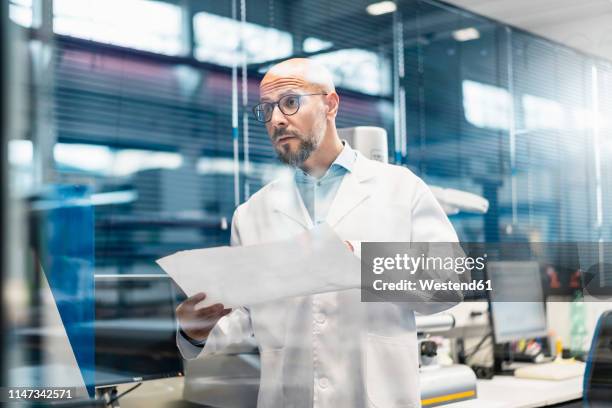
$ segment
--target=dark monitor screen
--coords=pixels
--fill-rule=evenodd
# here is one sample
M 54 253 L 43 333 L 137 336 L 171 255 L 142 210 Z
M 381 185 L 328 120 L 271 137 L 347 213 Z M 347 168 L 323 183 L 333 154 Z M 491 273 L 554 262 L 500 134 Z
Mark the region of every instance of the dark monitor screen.
M 175 318 L 175 310 L 178 295 L 172 282 L 166 275 L 97 275 L 95 279 L 95 386 L 102 386 L 182 375 L 183 368 L 182 359 L 176 345 Z

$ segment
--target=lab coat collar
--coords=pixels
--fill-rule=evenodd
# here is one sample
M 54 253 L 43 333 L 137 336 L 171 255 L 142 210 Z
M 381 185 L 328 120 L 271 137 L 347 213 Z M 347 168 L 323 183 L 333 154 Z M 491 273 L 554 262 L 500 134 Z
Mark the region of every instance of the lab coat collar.
M 358 151 L 356 150 L 357 156 L 352 173 L 354 174 L 358 182 L 362 182 L 374 177 L 375 176 L 377 163 L 375 161 L 368 159 L 364 156 Z
M 288 177 L 281 180 L 276 181 L 273 186 L 272 203 L 274 210 L 290 218 L 299 224 L 305 229 L 309 229 L 313 227 L 313 223 L 301 198 L 294 179 Z
M 342 218 L 368 198 L 371 194 L 369 186 L 365 182 L 375 176 L 376 164 L 357 151 L 357 155 L 352 172 L 348 172 L 344 177 L 334 199 L 326 219 L 327 223 L 333 226 L 339 222 Z M 290 218 L 306 229 L 313 228 L 313 223 L 304 205 L 294 181 L 292 177 L 276 181 L 272 187 L 274 196 L 272 202 L 274 210 Z
M 357 158 L 352 172 L 345 175 L 327 215 L 326 221 L 330 226 L 334 226 L 354 209 L 371 196 L 371 187 L 365 182 L 375 176 L 375 166 L 373 162 L 357 152 Z

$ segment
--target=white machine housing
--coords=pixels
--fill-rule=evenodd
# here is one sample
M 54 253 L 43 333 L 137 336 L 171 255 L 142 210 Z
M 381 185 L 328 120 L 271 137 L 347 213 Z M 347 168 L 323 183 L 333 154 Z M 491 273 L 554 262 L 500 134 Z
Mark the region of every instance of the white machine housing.
M 385 129 L 379 127 L 369 126 L 357 126 L 359 127 L 345 128 L 338 129 L 339 137 L 347 141 L 351 147 L 363 154 L 365 157 L 385 163 L 388 163 L 388 144 L 387 133 Z M 452 215 L 459 213 L 460 211 L 484 214 L 488 211 L 489 203 L 484 197 L 468 192 L 455 189 L 430 186 L 432 192 L 447 214 Z
M 361 153 L 367 158 L 385 163 L 388 163 L 388 148 L 387 133 L 385 129 L 379 127 L 367 126 L 361 126 L 357 127 L 337 129 L 340 138 L 347 141 L 350 146 Z

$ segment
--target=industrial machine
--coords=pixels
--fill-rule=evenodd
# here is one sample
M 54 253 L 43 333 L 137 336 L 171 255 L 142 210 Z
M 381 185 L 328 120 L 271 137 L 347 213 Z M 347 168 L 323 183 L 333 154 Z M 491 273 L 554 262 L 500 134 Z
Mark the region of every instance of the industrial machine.
M 432 407 L 454 402 L 472 399 L 477 397 L 476 377 L 472 369 L 466 365 L 458 364 L 444 365 L 439 361 L 438 344 L 431 337 L 432 333 L 445 332 L 452 329 L 456 323 L 452 314 L 439 314 L 427 316 L 416 316 L 416 322 L 418 337 L 420 364 L 420 377 L 421 403 L 423 407 Z

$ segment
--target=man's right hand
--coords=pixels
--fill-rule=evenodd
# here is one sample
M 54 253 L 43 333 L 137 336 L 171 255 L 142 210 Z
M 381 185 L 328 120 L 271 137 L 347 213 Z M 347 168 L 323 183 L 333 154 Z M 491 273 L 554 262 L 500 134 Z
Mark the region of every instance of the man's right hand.
M 188 298 L 177 306 L 176 313 L 180 328 L 192 339 L 200 341 L 206 339 L 217 322 L 222 317 L 230 313 L 233 309 L 225 309 L 223 305 L 219 303 L 203 308 L 196 309 L 195 306 L 206 298 L 206 293 L 200 292 Z

